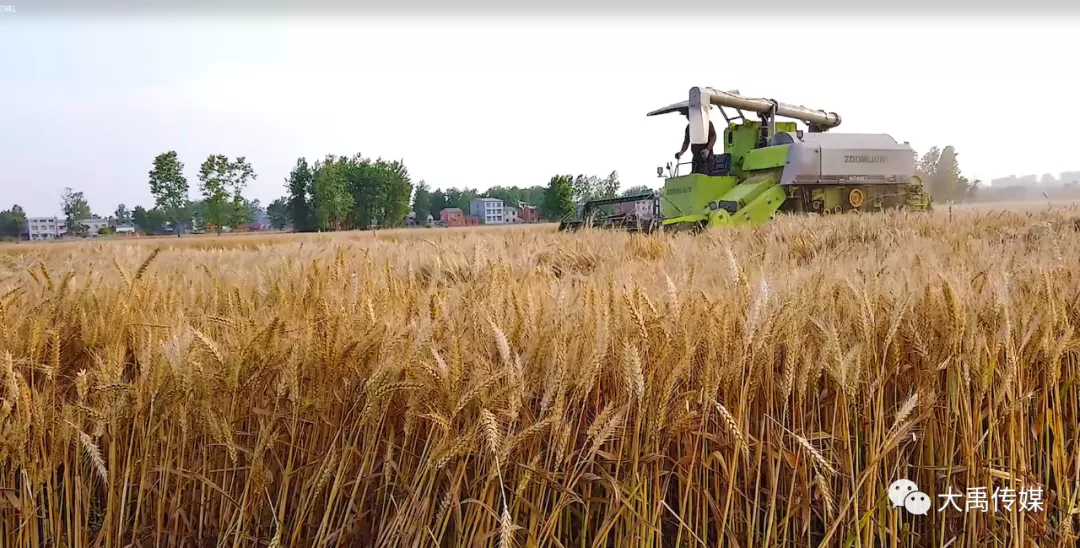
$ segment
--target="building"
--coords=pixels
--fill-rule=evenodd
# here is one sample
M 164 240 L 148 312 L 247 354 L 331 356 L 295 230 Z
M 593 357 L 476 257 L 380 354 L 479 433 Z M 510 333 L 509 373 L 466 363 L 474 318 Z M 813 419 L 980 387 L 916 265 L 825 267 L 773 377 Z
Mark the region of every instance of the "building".
M 515 224 L 520 222 L 519 215 L 519 211 L 517 207 L 504 206 L 503 210 L 504 214 L 504 222 L 506 223 Z
M 109 219 L 93 217 L 79 222 L 87 227 L 86 234 L 90 236 L 97 236 L 101 230 L 110 227 Z
M 27 217 L 27 232 L 30 240 L 50 240 L 59 239 L 67 234 L 66 219 L 54 217 Z M 108 219 L 93 217 L 79 222 L 87 227 L 86 234 L 92 237 L 99 235 L 99 231 L 110 226 Z
M 505 221 L 504 205 L 502 200 L 497 198 L 474 198 L 470 204 L 470 212 L 473 217 L 477 217 L 483 224 L 503 224 Z
M 540 221 L 540 217 L 538 209 L 536 206 L 532 206 L 524 203 L 519 203 L 518 208 L 518 217 L 522 223 L 535 223 Z
M 114 227 L 115 232 L 119 234 L 133 234 L 137 231 L 134 226 L 130 224 L 122 224 Z
M 440 220 L 444 226 L 450 227 L 461 226 L 465 226 L 464 217 L 465 217 L 463 211 L 459 208 L 446 208 L 440 211 Z
M 29 240 L 46 240 L 59 239 L 66 231 L 63 220 L 56 217 L 27 217 L 27 231 Z

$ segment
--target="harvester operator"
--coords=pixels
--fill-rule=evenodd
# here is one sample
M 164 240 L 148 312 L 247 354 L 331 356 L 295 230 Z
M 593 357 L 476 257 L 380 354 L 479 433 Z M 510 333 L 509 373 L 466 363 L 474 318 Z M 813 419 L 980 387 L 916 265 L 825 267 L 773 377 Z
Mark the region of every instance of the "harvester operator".
M 693 155 L 692 164 L 692 173 L 708 174 L 711 173 L 715 157 L 713 150 L 717 137 L 716 129 L 710 119 L 707 143 L 703 145 L 697 144 L 691 146 L 690 141 L 690 123 L 687 124 L 681 149 L 675 156 L 678 161 L 689 147 Z M 687 111 L 682 113 L 689 119 L 689 112 Z

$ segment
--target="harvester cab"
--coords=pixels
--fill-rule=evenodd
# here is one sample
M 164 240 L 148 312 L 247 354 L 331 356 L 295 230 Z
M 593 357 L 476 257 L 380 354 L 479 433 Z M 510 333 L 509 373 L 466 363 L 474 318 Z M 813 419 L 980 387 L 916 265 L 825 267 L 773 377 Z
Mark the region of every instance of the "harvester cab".
M 678 113 L 687 118 L 691 145 L 707 144 L 711 111 L 715 107 L 726 122 L 720 142 L 724 151 L 713 151 L 710 162 L 676 162 L 657 169 L 658 176 L 665 178 L 664 186 L 657 196 L 663 227 L 674 229 L 761 223 L 770 220 L 779 212 L 831 214 L 850 212 L 868 212 L 896 208 L 929 209 L 929 201 L 913 171 L 913 149 L 906 143 L 899 143 L 887 134 L 856 134 L 826 133 L 842 123 L 839 114 L 785 104 L 774 100 L 741 96 L 738 92 L 695 87 L 690 90 L 689 99 L 649 112 L 648 116 Z M 781 116 L 806 123 L 805 132 L 792 121 L 778 121 Z M 757 113 L 758 120 L 747 119 L 746 113 Z

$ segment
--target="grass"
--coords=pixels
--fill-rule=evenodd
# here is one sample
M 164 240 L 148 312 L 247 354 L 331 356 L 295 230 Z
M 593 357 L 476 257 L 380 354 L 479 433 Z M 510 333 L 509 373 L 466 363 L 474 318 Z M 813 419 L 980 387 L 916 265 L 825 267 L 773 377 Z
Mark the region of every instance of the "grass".
M 550 226 L 510 230 L 446 230 L 89 242 L 0 246 L 0 545 L 5 546 L 644 546 L 1075 546 L 1080 506 L 1080 391 L 1077 387 L 1080 241 L 1076 208 L 1021 212 L 965 210 L 907 217 L 898 215 L 784 218 L 766 227 L 664 237 L 604 232 L 556 234 Z M 1043 489 L 1043 511 L 938 512 L 940 494 L 970 487 Z M 890 506 L 887 487 L 900 477 L 912 480 L 934 500 L 927 516 L 912 516 Z

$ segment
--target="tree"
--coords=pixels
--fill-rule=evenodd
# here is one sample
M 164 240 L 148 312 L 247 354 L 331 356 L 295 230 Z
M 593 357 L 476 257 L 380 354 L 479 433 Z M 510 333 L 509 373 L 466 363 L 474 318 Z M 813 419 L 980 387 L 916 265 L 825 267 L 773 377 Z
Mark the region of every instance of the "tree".
M 417 184 L 414 191 L 412 209 L 415 214 L 418 223 L 424 223 L 429 215 L 433 216 L 432 209 L 432 196 L 429 185 L 422 179 Z
M 930 190 L 931 196 L 936 200 L 945 201 L 958 199 L 959 189 L 960 172 L 955 150 L 952 146 L 946 146 L 941 152 L 935 171 L 931 177 L 932 183 Z
M 238 209 L 235 219 L 233 219 L 234 226 L 238 226 L 249 223 L 258 219 L 265 211 L 259 199 L 248 200 L 241 197 L 241 204 Z
M 600 197 L 605 198 L 609 198 L 616 197 L 621 183 L 619 180 L 617 171 L 612 171 L 608 176 L 600 181 L 599 189 Z
M 344 161 L 346 182 L 349 193 L 353 196 L 354 206 L 348 221 L 349 226 L 357 228 L 370 228 L 373 224 L 381 226 L 395 226 L 401 223 L 407 215 L 413 187 L 406 168 L 401 161 L 372 160 L 363 158 L 359 153 Z
M 280 230 L 289 224 L 288 198 L 284 197 L 280 197 L 271 202 L 267 207 L 266 211 L 272 226 L 276 229 Z
M 230 216 L 229 205 L 229 190 L 227 181 L 231 171 L 231 166 L 227 157 L 223 155 L 212 155 L 201 165 L 199 174 L 200 190 L 206 210 L 207 221 L 212 224 L 217 233 L 221 234 L 221 228 L 228 220 Z
M 65 225 L 69 233 L 78 236 L 82 236 L 86 234 L 88 227 L 80 222 L 91 217 L 91 211 L 87 201 L 82 192 L 73 192 L 71 188 L 66 188 L 62 200 L 62 210 L 66 218 Z
M 916 174 L 923 178 L 924 182 L 929 180 L 936 172 L 938 163 L 941 153 L 937 146 L 932 146 L 915 164 L 915 170 Z
M 596 176 L 577 175 L 572 181 L 573 201 L 581 201 L 605 198 L 617 197 L 618 189 L 620 185 L 617 172 L 613 171 L 607 177 L 602 179 Z
M 188 202 L 189 185 L 183 174 L 184 164 L 179 161 L 176 151 L 169 151 L 155 157 L 152 169 L 149 173 L 149 182 L 152 194 L 155 200 L 155 206 L 173 225 L 175 233 L 179 237 L 181 233 L 181 222 L 183 218 L 184 210 Z
M 980 188 L 981 181 L 977 179 L 973 181 L 969 181 L 967 177 L 961 176 L 958 181 L 958 192 L 957 201 L 969 201 L 974 199 Z
M 255 213 L 262 208 L 257 199 L 250 205 L 242 194 L 249 180 L 256 180 L 257 176 L 250 163 L 246 161 L 246 157 L 238 157 L 235 161 L 229 164 L 229 175 L 227 179 L 227 185 L 231 195 L 230 226 L 236 227 L 250 222 L 255 219 Z
M 256 178 L 254 171 L 244 157 L 239 157 L 234 161 L 230 161 L 225 155 L 215 154 L 208 157 L 201 166 L 199 174 L 200 188 L 206 210 L 207 220 L 214 225 L 216 231 L 219 235 L 223 226 L 238 226 L 246 222 L 248 213 L 242 194 L 248 180 Z
M 431 193 L 430 200 L 430 204 L 429 204 L 431 213 L 436 219 L 440 218 L 440 214 L 442 210 L 448 207 L 445 194 L 440 188 Z
M 311 192 L 312 198 L 314 228 L 318 230 L 340 230 L 346 225 L 350 212 L 354 209 L 355 203 L 347 188 L 346 170 L 348 169 L 347 159 L 329 155 L 324 162 L 316 162 L 315 174 Z
M 460 189 L 452 187 L 440 192 L 443 197 L 442 202 L 442 206 L 435 211 L 440 211 L 446 208 L 459 208 L 467 213 L 470 208 L 470 204 L 472 200 L 480 196 L 479 192 L 475 189 L 466 188 Z
M 556 175 L 551 178 L 547 187 L 545 194 L 544 201 L 541 208 L 541 213 L 547 220 L 558 220 L 570 213 L 574 210 L 574 202 L 573 198 L 574 192 L 574 178 L 569 175 Z
M 27 227 L 26 217 L 22 208 L 16 204 L 11 209 L 0 212 L 0 238 L 5 239 L 19 239 L 24 231 Z
M 147 226 L 147 210 L 141 205 L 135 207 L 132 213 L 132 222 L 136 229 L 145 233 L 148 233 Z
M 168 216 L 158 208 L 147 210 L 141 206 L 136 206 L 133 211 L 132 216 L 132 221 L 137 229 L 148 235 L 161 234 L 165 233 L 165 227 L 168 220 Z
M 189 201 L 184 209 L 184 218 L 192 224 L 192 229 L 197 232 L 201 232 L 205 231 L 207 223 L 207 214 L 205 205 L 201 200 Z
M 1040 184 L 1044 186 L 1050 186 L 1054 185 L 1057 181 L 1054 175 L 1050 173 L 1046 173 L 1042 175 L 1040 180 Z
M 300 157 L 285 183 L 288 193 L 287 205 L 290 219 L 294 228 L 298 231 L 305 232 L 313 230 L 313 215 L 310 197 L 314 175 L 305 158 Z
M 624 190 L 621 194 L 623 196 L 630 196 L 644 194 L 652 192 L 651 188 L 645 185 L 640 185 L 631 187 Z
M 130 224 L 132 222 L 131 217 L 131 212 L 129 212 L 124 204 L 120 203 L 117 207 L 114 213 L 115 221 L 117 224 L 122 225 Z

